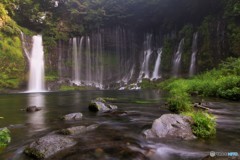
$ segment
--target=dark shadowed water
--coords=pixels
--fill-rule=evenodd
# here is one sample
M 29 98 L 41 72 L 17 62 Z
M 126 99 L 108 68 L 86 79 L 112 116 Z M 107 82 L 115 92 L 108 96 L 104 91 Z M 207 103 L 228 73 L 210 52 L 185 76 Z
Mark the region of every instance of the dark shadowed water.
M 236 152 L 240 153 L 240 107 L 239 103 L 234 102 L 221 101 L 217 99 L 209 99 L 209 105 L 218 119 L 217 133 L 216 137 L 206 140 L 202 140 L 186 141 L 166 139 L 158 140 L 146 140 L 141 132 L 151 127 L 152 122 L 163 114 L 169 112 L 164 104 L 164 95 L 155 91 L 78 91 L 74 92 L 39 93 L 37 94 L 16 94 L 0 95 L 0 116 L 5 118 L 0 120 L 0 128 L 7 126 L 11 132 L 12 141 L 8 147 L 0 155 L 0 160 L 8 159 L 31 160 L 22 154 L 24 147 L 36 139 L 45 135 L 52 131 L 73 126 L 97 124 L 101 125 L 96 130 L 80 135 L 76 146 L 62 153 L 51 159 L 78 160 L 97 159 L 101 160 L 136 159 L 151 159 L 155 160 L 176 159 L 200 159 L 208 155 L 210 151 L 225 152 Z M 119 114 L 99 114 L 88 112 L 88 106 L 89 102 L 96 97 L 104 97 L 117 98 L 112 102 L 119 106 Z M 68 114 L 75 112 L 82 112 L 84 116 L 82 120 L 77 122 L 67 123 L 59 119 L 62 115 Z M 30 105 L 35 105 L 44 108 L 40 111 L 35 113 L 27 113 L 21 110 Z

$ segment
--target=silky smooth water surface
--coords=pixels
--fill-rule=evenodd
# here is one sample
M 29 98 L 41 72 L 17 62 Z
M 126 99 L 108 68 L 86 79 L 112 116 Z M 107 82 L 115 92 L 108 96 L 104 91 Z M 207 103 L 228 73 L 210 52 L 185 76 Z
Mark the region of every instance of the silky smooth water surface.
M 224 101 L 217 99 L 208 99 L 209 105 L 213 111 L 217 118 L 217 136 L 207 140 L 182 141 L 173 139 L 146 140 L 142 133 L 145 130 L 151 127 L 153 121 L 162 115 L 169 112 L 165 105 L 165 95 L 156 91 L 77 91 L 73 92 L 65 92 L 25 94 L 14 94 L 0 95 L 0 116 L 5 118 L 0 120 L 0 127 L 8 127 L 11 132 L 12 141 L 8 147 L 0 154 L 0 159 L 10 159 L 29 160 L 31 159 L 22 153 L 25 147 L 36 139 L 56 130 L 73 126 L 99 124 L 99 126 L 96 130 L 85 133 L 79 136 L 77 145 L 72 148 L 61 153 L 51 159 L 75 160 L 76 159 L 98 159 L 102 160 L 133 159 L 200 159 L 208 155 L 210 151 L 225 152 L 236 152 L 240 153 L 240 108 L 239 103 L 235 102 Z M 112 103 L 116 104 L 119 108 L 119 112 L 102 114 L 89 112 L 88 107 L 89 102 L 97 97 L 103 97 L 116 98 Z M 64 122 L 58 117 L 75 112 L 82 112 L 84 116 L 81 121 L 73 122 Z M 23 109 L 28 106 L 34 105 L 44 108 L 41 111 L 33 113 L 26 113 Z

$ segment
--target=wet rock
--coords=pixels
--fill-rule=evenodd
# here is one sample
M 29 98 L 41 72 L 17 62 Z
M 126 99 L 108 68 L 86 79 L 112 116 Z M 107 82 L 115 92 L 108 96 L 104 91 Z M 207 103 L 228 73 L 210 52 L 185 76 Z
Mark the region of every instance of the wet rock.
M 208 106 L 204 103 L 198 102 L 200 103 L 194 103 L 193 106 L 198 109 L 205 110 L 210 110 L 210 108 L 208 108 Z
M 73 113 L 63 116 L 63 119 L 67 121 L 81 120 L 83 116 L 83 114 L 79 112 L 80 113 Z
M 30 112 L 28 113 L 33 112 L 34 112 L 42 110 L 42 108 L 35 106 L 30 106 L 26 108 L 26 112 Z
M 52 156 L 58 152 L 64 150 L 73 146 L 76 144 L 76 141 L 66 136 L 54 134 L 52 134 L 43 137 L 35 141 L 25 148 L 24 153 L 28 155 L 37 159 L 43 159 L 48 158 Z
M 157 119 L 154 121 L 151 129 L 144 131 L 144 133 L 146 136 L 146 138 L 180 138 L 186 140 L 191 140 L 196 138 L 193 134 L 191 129 L 191 125 L 193 122 L 191 118 L 189 117 L 179 115 L 175 114 L 164 114 L 166 115 L 162 115 L 159 119 Z
M 102 98 L 96 98 L 94 101 L 93 99 L 89 105 L 89 110 L 95 112 L 99 112 L 97 111 L 102 112 L 107 112 L 112 110 L 116 110 L 118 107 L 115 105 L 111 104 L 107 102 Z
M 78 126 L 65 129 L 60 130 L 60 133 L 66 135 L 76 135 L 90 131 L 91 131 L 97 128 L 99 126 L 97 125 L 92 125 L 88 126 Z

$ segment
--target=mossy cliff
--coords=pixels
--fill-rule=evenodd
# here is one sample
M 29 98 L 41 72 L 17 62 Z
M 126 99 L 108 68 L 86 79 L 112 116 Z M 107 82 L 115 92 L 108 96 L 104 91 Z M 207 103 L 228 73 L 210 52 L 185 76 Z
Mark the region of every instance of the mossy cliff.
M 20 38 L 20 27 L 8 16 L 8 12 L 5 10 L 4 5 L 0 3 L 0 65 L 0 90 L 8 88 L 9 89 L 14 89 L 18 88 L 21 83 L 25 78 L 25 62 L 26 64 L 24 57 L 22 53 L 22 46 Z

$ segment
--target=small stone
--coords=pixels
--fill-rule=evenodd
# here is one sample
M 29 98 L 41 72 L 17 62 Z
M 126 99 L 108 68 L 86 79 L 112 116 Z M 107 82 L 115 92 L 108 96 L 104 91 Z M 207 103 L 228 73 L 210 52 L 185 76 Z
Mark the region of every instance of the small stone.
M 66 135 L 76 135 L 90 131 L 95 129 L 99 126 L 97 125 L 91 125 L 89 126 L 78 126 L 65 129 L 60 130 L 60 133 Z
M 63 119 L 67 121 L 81 120 L 83 116 L 83 114 L 79 112 L 80 113 L 73 113 L 63 116 Z
M 27 113 L 28 112 L 34 112 L 42 110 L 42 108 L 35 106 L 30 106 L 25 109 Z

